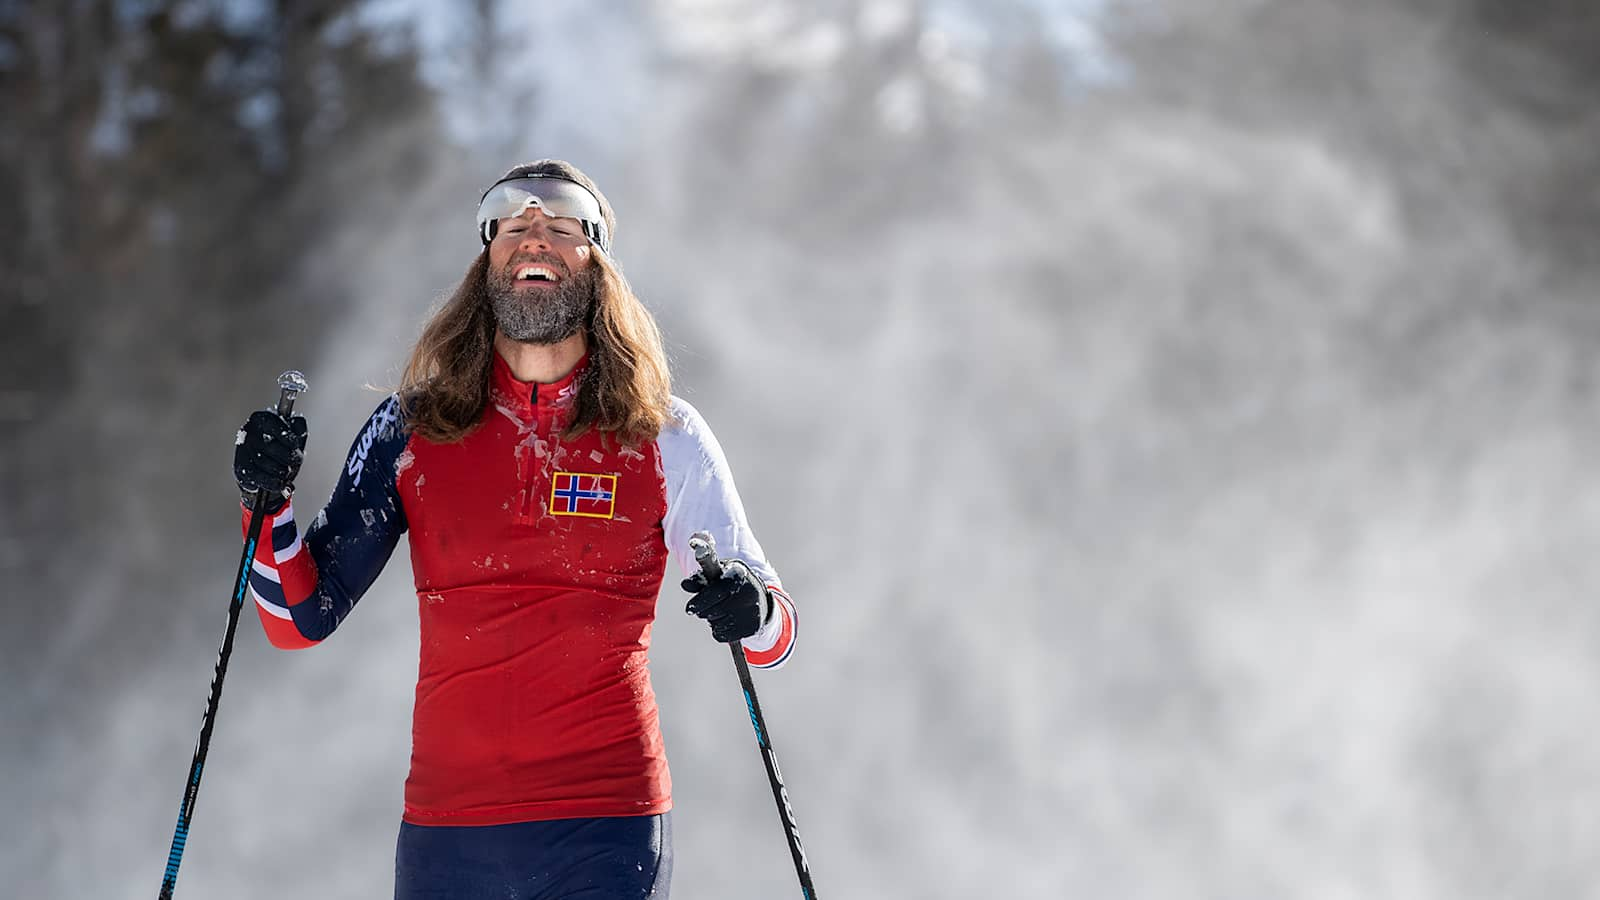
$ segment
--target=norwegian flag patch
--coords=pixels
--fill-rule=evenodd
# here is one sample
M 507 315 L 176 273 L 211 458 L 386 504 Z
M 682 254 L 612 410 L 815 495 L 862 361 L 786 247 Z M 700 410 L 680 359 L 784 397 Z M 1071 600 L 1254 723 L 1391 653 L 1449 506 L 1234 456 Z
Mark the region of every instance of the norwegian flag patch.
M 615 493 L 617 476 L 612 474 L 601 474 L 558 472 L 553 476 L 549 510 L 552 514 L 610 519 L 614 516 Z

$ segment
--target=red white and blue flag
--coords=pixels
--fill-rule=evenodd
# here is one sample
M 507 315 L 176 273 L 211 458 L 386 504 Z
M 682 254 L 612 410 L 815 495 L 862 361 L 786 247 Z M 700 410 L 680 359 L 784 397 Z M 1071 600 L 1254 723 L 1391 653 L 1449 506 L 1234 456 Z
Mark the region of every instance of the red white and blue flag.
M 551 514 L 591 517 L 609 519 L 613 518 L 617 475 L 559 472 L 553 476 L 550 509 Z

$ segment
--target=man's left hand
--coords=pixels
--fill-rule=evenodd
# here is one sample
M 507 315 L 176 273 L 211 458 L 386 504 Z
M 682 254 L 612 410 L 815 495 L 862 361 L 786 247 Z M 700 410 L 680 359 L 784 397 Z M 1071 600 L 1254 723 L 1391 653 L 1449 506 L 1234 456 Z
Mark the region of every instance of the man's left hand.
M 771 597 L 759 577 L 741 560 L 724 561 L 721 578 L 711 583 L 702 572 L 680 582 L 682 589 L 693 594 L 685 610 L 708 621 L 714 638 L 720 642 L 729 642 L 753 636 L 769 620 L 773 610 Z

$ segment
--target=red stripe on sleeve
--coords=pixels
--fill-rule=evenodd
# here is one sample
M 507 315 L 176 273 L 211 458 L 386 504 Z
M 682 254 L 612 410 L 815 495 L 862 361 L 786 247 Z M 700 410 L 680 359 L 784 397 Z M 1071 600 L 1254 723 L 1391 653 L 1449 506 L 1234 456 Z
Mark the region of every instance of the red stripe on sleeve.
M 309 597 L 316 588 L 318 581 L 318 573 L 307 546 L 301 541 L 292 557 L 277 564 L 286 602 L 290 606 L 295 606 Z
M 791 601 L 783 591 L 769 584 L 768 588 L 774 599 L 777 614 L 783 619 L 778 639 L 771 648 L 761 651 L 744 648 L 745 657 L 749 664 L 758 668 L 772 667 L 785 660 L 793 646 L 796 633 L 796 617 Z
M 286 615 L 288 605 L 302 601 L 314 590 L 316 583 L 316 570 L 305 544 L 301 542 L 295 556 L 281 564 L 276 561 L 272 538 L 272 530 L 278 519 L 292 508 L 286 504 L 277 514 L 266 516 L 255 550 L 248 600 L 255 606 L 265 634 L 274 647 L 287 650 L 308 648 L 316 644 L 302 635 L 293 620 L 263 608 L 263 601 Z M 248 539 L 250 510 L 242 505 L 241 532 Z M 273 572 L 277 580 L 264 579 L 261 569 Z M 259 596 L 258 586 L 267 592 L 267 596 Z
M 317 642 L 305 638 L 292 620 L 278 618 L 261 609 L 258 603 L 257 608 L 258 616 L 262 622 L 263 630 L 272 646 L 279 649 L 288 650 L 304 649 L 315 646 Z

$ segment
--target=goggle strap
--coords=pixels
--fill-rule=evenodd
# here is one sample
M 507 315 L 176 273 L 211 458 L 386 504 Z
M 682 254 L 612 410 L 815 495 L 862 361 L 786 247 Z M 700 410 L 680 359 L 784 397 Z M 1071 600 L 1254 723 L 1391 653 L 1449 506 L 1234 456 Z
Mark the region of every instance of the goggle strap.
M 609 255 L 609 239 L 603 222 L 593 222 L 586 220 L 579 220 L 586 236 L 604 253 Z

